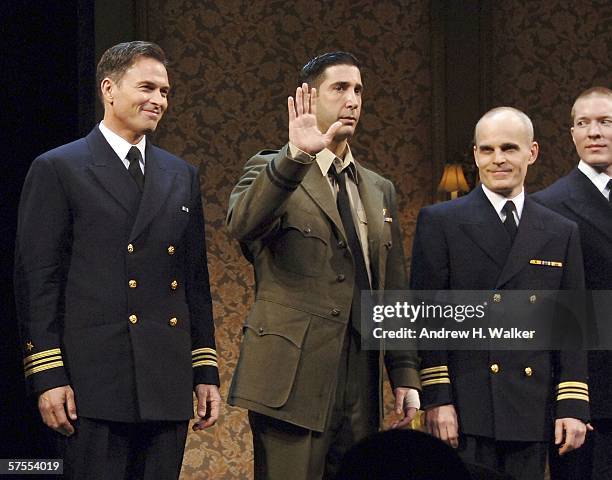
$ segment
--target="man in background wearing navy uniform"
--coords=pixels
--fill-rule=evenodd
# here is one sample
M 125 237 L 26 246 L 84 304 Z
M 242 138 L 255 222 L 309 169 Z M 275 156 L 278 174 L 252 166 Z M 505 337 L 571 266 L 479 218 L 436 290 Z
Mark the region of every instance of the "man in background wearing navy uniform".
M 612 104 L 612 90 L 604 87 L 595 87 L 585 91 L 578 96 L 571 111 L 572 123 L 571 133 L 580 161 L 577 167 L 568 174 L 543 191 L 534 194 L 533 198 L 578 224 L 583 252 L 586 287 L 590 290 L 612 290 L 612 284 Z M 551 475 L 553 479 L 612 479 L 612 354 L 609 350 L 591 351 L 588 357 L 592 423 L 594 431 L 588 435 L 584 447 L 565 457 L 551 456 Z M 609 321 L 610 311 L 596 317 L 595 325 L 600 329 Z

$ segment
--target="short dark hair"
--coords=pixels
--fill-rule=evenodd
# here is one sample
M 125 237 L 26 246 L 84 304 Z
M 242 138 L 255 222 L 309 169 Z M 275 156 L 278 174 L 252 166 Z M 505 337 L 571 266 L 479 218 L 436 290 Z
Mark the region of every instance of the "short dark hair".
M 167 60 L 164 52 L 160 46 L 152 42 L 140 41 L 133 41 L 120 43 L 111 47 L 104 52 L 97 66 L 96 78 L 98 93 L 101 99 L 100 85 L 103 79 L 107 77 L 111 78 L 114 82 L 119 82 L 126 70 L 130 68 L 139 57 L 145 57 L 152 58 L 167 66 Z
M 575 100 L 571 110 L 571 118 L 573 123 L 575 119 L 575 112 L 576 104 L 580 99 L 591 96 L 608 96 L 612 97 L 612 90 L 606 87 L 600 86 L 596 86 L 588 89 L 582 92 Z
M 351 53 L 340 51 L 328 52 L 315 57 L 308 61 L 302 68 L 299 75 L 299 84 L 307 83 L 310 86 L 314 85 L 328 67 L 336 65 L 351 65 L 355 66 L 359 69 L 361 69 L 361 65 L 358 59 Z

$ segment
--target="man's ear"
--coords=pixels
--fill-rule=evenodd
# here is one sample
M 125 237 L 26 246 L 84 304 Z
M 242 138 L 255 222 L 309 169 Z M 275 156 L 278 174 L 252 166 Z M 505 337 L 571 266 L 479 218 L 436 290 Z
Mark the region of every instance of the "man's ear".
M 571 127 L 570 130 L 572 138 L 573 144 L 574 142 L 575 147 L 577 146 L 576 143 L 576 141 L 574 135 L 574 127 Z
M 115 88 L 115 84 L 113 80 L 109 77 L 105 77 L 101 82 L 100 86 L 101 92 L 105 102 L 106 103 L 112 104 L 114 99 L 113 98 L 113 93 Z
M 538 143 L 534 141 L 531 145 L 530 150 L 530 158 L 528 163 L 529 165 L 533 164 L 536 160 L 538 156 L 539 151 L 539 147 Z

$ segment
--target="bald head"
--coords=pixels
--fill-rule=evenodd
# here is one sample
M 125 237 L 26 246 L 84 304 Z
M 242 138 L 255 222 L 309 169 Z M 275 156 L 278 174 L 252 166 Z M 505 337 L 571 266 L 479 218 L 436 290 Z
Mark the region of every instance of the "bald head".
M 507 198 L 512 198 L 521 193 L 527 172 L 528 166 L 535 162 L 538 152 L 538 145 L 533 140 L 533 127 L 529 118 L 522 111 L 509 107 L 500 107 L 489 111 L 479 120 L 475 128 L 474 151 L 474 157 L 482 184 L 490 190 Z
M 485 113 L 476 124 L 474 131 L 474 137 L 473 141 L 475 145 L 478 145 L 478 134 L 484 123 L 493 122 L 509 122 L 517 124 L 517 127 L 521 129 L 525 136 L 525 140 L 529 143 L 533 142 L 534 136 L 534 132 L 533 125 L 530 118 L 523 112 L 515 108 L 504 106 L 494 108 Z

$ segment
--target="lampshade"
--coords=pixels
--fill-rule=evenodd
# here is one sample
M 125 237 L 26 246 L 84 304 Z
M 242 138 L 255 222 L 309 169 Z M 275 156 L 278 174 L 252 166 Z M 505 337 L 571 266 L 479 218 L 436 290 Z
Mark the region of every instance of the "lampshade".
M 442 178 L 437 188 L 438 192 L 448 192 L 455 193 L 459 191 L 468 192 L 469 188 L 462 169 L 459 164 L 446 164 L 444 170 Z

